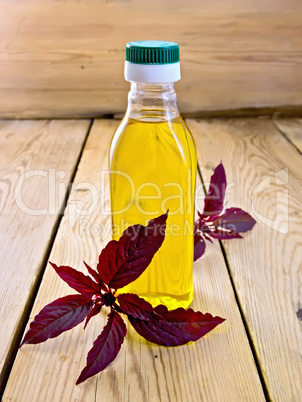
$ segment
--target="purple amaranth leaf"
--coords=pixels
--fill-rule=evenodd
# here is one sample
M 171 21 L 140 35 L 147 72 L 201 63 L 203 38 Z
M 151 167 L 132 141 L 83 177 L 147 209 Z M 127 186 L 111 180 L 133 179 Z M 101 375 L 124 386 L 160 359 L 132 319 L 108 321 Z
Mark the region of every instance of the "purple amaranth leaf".
M 240 234 L 252 229 L 256 222 L 248 213 L 239 208 L 231 208 L 227 209 L 223 212 L 226 183 L 226 177 L 223 165 L 220 163 L 216 168 L 211 178 L 209 191 L 208 194 L 205 198 L 205 204 L 203 213 L 198 212 L 199 220 L 198 218 L 194 225 L 194 262 L 205 252 L 206 245 L 205 240 L 212 241 L 211 238 L 221 240 L 225 240 L 243 238 Z
M 91 318 L 96 315 L 100 312 L 104 304 L 105 303 L 99 303 L 97 301 L 88 315 L 85 322 L 84 329 L 85 329 Z
M 239 234 L 233 231 L 229 230 L 223 230 L 222 228 L 218 227 L 213 227 L 213 230 L 209 232 L 208 231 L 208 235 L 215 239 L 219 240 L 223 240 L 238 239 L 243 237 Z
M 124 293 L 117 296 L 118 301 L 121 309 L 125 314 L 129 314 L 134 317 L 145 320 L 152 320 L 154 314 L 154 310 L 151 304 L 142 298 L 135 294 L 128 293 Z
M 256 222 L 248 213 L 239 208 L 230 208 L 225 210 L 223 214 L 213 223 L 218 227 L 232 231 L 238 233 L 243 233 L 248 231 L 252 229 Z
M 101 290 L 108 291 L 108 290 L 107 286 L 103 283 L 98 273 L 98 272 L 93 269 L 84 261 L 83 262 L 86 268 L 92 277 L 95 279 L 99 286 Z
M 214 317 L 208 313 L 204 314 L 198 311 L 196 312 L 190 308 L 186 310 L 182 308 L 177 309 L 169 311 L 165 305 L 160 305 L 155 307 L 154 311 L 158 314 L 165 318 L 171 324 L 178 329 L 179 333 L 179 339 L 183 338 L 181 344 L 185 343 L 189 341 L 195 341 L 199 339 L 205 335 L 213 329 L 218 325 L 226 320 L 218 316 Z
M 111 288 L 115 289 L 122 288 L 139 277 L 149 265 L 154 255 L 158 250 L 163 242 L 165 237 L 165 231 L 168 212 L 156 218 L 151 220 L 147 226 L 139 225 L 133 225 L 124 231 L 119 241 L 112 240 L 102 251 L 99 257 L 99 261 L 97 267 L 98 272 L 103 282 Z
M 103 283 L 109 286 L 109 283 L 113 276 L 116 272 L 118 268 L 117 267 L 117 251 L 119 242 L 115 240 L 111 240 L 104 248 L 99 256 L 99 260 L 97 265 L 97 269 Z
M 209 190 L 205 198 L 204 209 L 203 214 L 199 216 L 201 217 L 211 216 L 219 214 L 223 210 L 224 206 L 224 201 L 226 188 L 227 184 L 225 171 L 222 163 L 220 163 L 215 169 L 213 174 L 210 180 Z
M 95 282 L 89 277 L 71 267 L 67 266 L 58 266 L 50 261 L 51 266 L 55 269 L 56 273 L 72 288 L 81 294 L 91 296 L 95 295 L 99 295 L 100 293 L 99 285 Z
M 204 239 L 199 233 L 195 233 L 194 236 L 194 261 L 195 261 L 201 257 L 204 253 L 206 248 L 206 244 Z
M 218 317 L 213 317 L 209 314 L 203 314 L 200 312 L 195 312 L 191 309 L 186 310 L 182 308 L 170 311 L 165 306 L 160 305 L 153 309 L 152 305 L 136 295 L 130 294 L 123 298 L 118 298 L 118 301 L 123 300 L 121 304 L 123 312 L 127 314 L 130 322 L 136 331 L 147 340 L 159 345 L 170 346 L 178 346 L 192 341 L 196 341 L 225 320 Z M 123 303 L 127 299 L 127 303 Z
M 87 365 L 82 371 L 76 383 L 79 384 L 89 378 L 106 368 L 116 357 L 124 340 L 127 330 L 124 322 L 119 314 L 112 310 L 108 317 L 107 323 L 99 337 L 95 340 L 92 348 L 89 352 L 87 358 Z
M 43 342 L 50 338 L 56 337 L 62 333 L 73 328 L 84 320 L 90 312 L 94 303 L 88 296 L 77 294 L 60 298 L 45 306 L 34 319 L 30 324 L 30 328 L 27 332 L 20 346 L 20 347 L 24 344 L 35 344 Z

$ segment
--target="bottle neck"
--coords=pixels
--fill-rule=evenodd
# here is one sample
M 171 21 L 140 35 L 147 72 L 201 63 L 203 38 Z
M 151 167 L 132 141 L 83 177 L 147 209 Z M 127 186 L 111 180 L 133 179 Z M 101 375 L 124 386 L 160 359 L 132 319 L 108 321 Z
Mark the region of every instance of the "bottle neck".
M 137 119 L 145 121 L 158 121 L 156 120 L 165 121 L 176 118 L 179 114 L 177 106 L 177 99 L 174 87 L 174 83 L 155 84 L 131 82 L 131 88 L 128 95 L 128 107 L 126 113 L 127 118 Z

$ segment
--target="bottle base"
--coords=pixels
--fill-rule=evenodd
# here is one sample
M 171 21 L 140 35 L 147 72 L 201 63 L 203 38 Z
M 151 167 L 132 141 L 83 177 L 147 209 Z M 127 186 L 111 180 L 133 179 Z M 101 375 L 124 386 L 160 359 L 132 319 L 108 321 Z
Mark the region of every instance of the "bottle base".
M 165 306 L 169 309 L 167 310 L 172 310 L 176 309 L 180 307 L 185 308 L 185 309 L 189 307 L 193 299 L 193 289 L 192 291 L 184 295 L 159 294 L 138 294 L 139 296 L 143 298 L 147 301 L 154 307 L 155 307 L 160 304 L 166 305 Z

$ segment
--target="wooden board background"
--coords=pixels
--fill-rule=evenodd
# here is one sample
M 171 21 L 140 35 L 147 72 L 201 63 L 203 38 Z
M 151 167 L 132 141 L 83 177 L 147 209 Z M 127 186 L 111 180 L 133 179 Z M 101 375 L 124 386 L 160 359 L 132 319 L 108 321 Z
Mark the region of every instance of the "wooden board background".
M 141 340 L 131 329 L 117 359 L 106 371 L 76 388 L 73 384 L 85 362 L 85 356 L 102 327 L 103 320 L 92 320 L 86 333 L 80 326 L 57 338 L 37 346 L 27 345 L 19 350 L 6 386 L 3 400 L 19 402 L 108 400 L 123 401 L 240 401 L 245 400 L 300 401 L 302 392 L 301 339 L 301 223 L 301 146 L 302 130 L 301 119 L 272 120 L 268 119 L 186 119 L 196 141 L 201 177 L 207 186 L 214 167 L 222 160 L 226 169 L 229 185 L 226 196 L 229 206 L 243 207 L 258 220 L 252 232 L 246 233 L 243 240 L 223 241 L 225 256 L 217 243 L 207 245 L 206 255 L 194 264 L 195 294 L 192 308 L 212 312 L 228 319 L 212 333 L 194 345 L 178 348 L 161 348 Z M 92 265 L 96 263 L 98 253 L 109 237 L 110 217 L 104 212 L 109 209 L 108 184 L 102 185 L 99 174 L 106 169 L 109 140 L 119 121 L 108 119 L 94 120 L 87 142 L 83 142 L 89 125 L 89 121 L 42 121 L 4 122 L 1 131 L 2 172 L 1 193 L 4 207 L 0 219 L 9 236 L 3 238 L 1 285 L 2 327 L 1 338 L 2 352 L 11 336 L 12 322 L 16 321 L 24 303 L 32 295 L 29 279 L 48 258 L 47 243 L 53 241 L 44 234 L 50 231 L 54 217 L 33 231 L 27 230 L 37 225 L 38 219 L 29 221 L 28 217 L 18 215 L 7 185 L 27 168 L 54 166 L 76 171 L 64 216 L 61 220 L 49 259 L 59 264 L 66 263 L 83 270 L 82 258 Z M 52 268 L 47 265 L 29 320 L 48 302 L 71 291 L 55 274 Z M 45 200 L 45 188 L 38 186 L 26 194 L 36 207 Z M 95 186 L 101 189 L 101 203 L 98 195 L 90 192 Z M 18 270 L 18 255 L 22 255 L 22 271 Z M 19 142 L 12 139 L 18 130 Z M 82 146 L 83 151 L 79 162 L 78 153 Z M 197 207 L 201 210 L 199 190 Z M 22 328 L 15 326 L 16 332 L 22 332 Z M 13 166 L 9 160 L 16 155 Z M 15 306 L 16 295 L 19 305 Z
M 213 111 L 259 108 L 270 112 L 275 109 L 302 112 L 302 76 L 301 72 L 302 52 L 302 4 L 300 0 L 244 0 L 218 1 L 194 0 L 188 1 L 172 0 L 145 2 L 133 0 L 0 0 L 0 117 L 14 118 L 35 117 L 92 117 L 110 113 L 124 112 L 126 106 L 128 85 L 123 79 L 124 45 L 130 40 L 156 39 L 176 41 L 180 44 L 183 78 L 177 85 L 180 109 L 183 114 L 192 116 Z
M 224 323 L 198 342 L 183 347 L 171 348 L 160 347 L 145 341 L 128 325 L 128 334 L 117 358 L 105 371 L 78 386 L 73 385 L 86 362 L 86 355 L 102 328 L 105 318 L 102 313 L 90 321 L 85 332 L 82 325 L 40 345 L 26 345 L 19 350 L 2 401 L 26 402 L 105 401 L 128 401 L 135 402 L 160 401 L 164 402 L 223 401 L 240 401 L 247 400 L 261 402 L 265 400 L 250 347 L 236 302 L 226 266 L 218 243 L 209 246 L 206 256 L 194 264 L 194 279 L 195 287 L 192 308 L 228 318 Z M 94 267 L 101 249 L 110 238 L 110 216 L 105 214 L 109 204 L 109 186 L 107 180 L 104 184 L 100 204 L 97 197 L 93 208 L 90 190 L 95 186 L 99 189 L 101 172 L 107 170 L 108 148 L 112 134 L 119 122 L 112 120 L 95 120 L 86 143 L 64 214 L 49 259 L 58 264 L 69 264 L 86 273 L 82 260 L 84 259 Z M 48 263 L 30 318 L 30 322 L 44 305 L 57 298 L 74 292 L 59 278 Z M 82 213 L 77 215 L 73 213 L 75 202 Z

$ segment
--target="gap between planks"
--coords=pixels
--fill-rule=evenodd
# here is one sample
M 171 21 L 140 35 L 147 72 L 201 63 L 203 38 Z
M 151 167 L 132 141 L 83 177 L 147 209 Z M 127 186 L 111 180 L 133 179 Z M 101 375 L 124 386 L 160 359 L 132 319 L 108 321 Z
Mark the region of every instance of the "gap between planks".
M 273 122 L 275 126 L 280 133 L 297 151 L 301 156 L 302 154 L 302 119 L 283 119 L 281 120 L 273 120 Z

